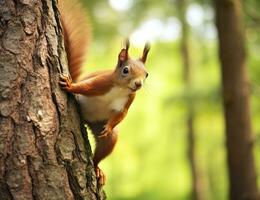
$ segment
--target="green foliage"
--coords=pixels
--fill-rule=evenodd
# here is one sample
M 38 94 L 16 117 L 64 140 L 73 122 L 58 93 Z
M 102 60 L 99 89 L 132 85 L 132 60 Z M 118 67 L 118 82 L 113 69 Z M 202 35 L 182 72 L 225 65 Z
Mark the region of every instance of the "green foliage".
M 199 171 L 200 186 L 204 198 L 213 200 L 228 199 L 228 184 L 224 130 L 224 121 L 221 100 L 221 87 L 220 72 L 216 40 L 207 40 L 193 34 L 190 45 L 192 65 L 192 75 L 193 83 L 191 89 L 187 91 L 183 84 L 181 59 L 179 45 L 179 41 L 173 42 L 157 42 L 152 45 L 151 53 L 148 57 L 147 67 L 150 73 L 145 86 L 138 94 L 137 98 L 130 109 L 127 117 L 120 125 L 119 141 L 112 155 L 100 164 L 107 175 L 107 183 L 105 188 L 108 198 L 114 200 L 147 199 L 151 200 L 164 199 L 191 199 L 191 175 L 187 155 L 187 140 L 185 119 L 187 110 L 185 101 L 188 99 L 193 102 L 195 107 L 195 150 Z M 93 19 L 95 17 L 94 11 L 102 4 L 104 10 L 110 13 L 107 21 L 93 20 L 94 37 L 86 64 L 86 72 L 102 69 L 113 68 L 116 64 L 119 51 L 124 38 L 118 31 L 122 25 L 128 24 L 131 28 L 126 29 L 127 35 L 153 10 L 157 7 L 170 16 L 169 8 L 173 10 L 173 17 L 175 13 L 174 1 L 168 1 L 168 5 L 160 1 L 163 6 L 158 6 L 158 1 L 143 1 L 134 1 L 133 7 L 124 13 L 115 13 L 106 1 L 88 1 L 87 5 Z M 257 171 L 260 172 L 260 105 L 259 101 L 260 93 L 260 70 L 259 47 L 250 36 L 255 35 L 254 28 L 248 32 L 248 66 L 252 89 L 251 107 L 253 128 L 256 138 L 255 154 Z M 130 52 L 133 57 L 140 55 L 142 49 L 131 47 Z

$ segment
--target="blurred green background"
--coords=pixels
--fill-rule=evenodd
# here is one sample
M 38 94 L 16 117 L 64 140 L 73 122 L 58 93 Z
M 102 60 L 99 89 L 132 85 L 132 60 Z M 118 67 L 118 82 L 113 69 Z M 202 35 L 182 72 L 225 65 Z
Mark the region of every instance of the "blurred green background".
M 181 52 L 180 48 L 181 26 L 178 16 L 178 10 L 177 1 L 171 0 L 158 1 L 152 0 L 88 0 L 82 1 L 91 21 L 93 35 L 85 66 L 85 71 L 89 72 L 101 69 L 113 68 L 116 64 L 118 54 L 126 37 L 131 37 L 130 57 L 140 57 L 145 40 L 150 41 L 152 47 L 146 64 L 149 74 L 145 87 L 139 92 L 125 120 L 119 125 L 120 129 L 119 141 L 113 153 L 100 164 L 107 176 L 107 182 L 104 188 L 109 199 L 115 200 L 146 199 L 152 200 L 185 199 L 191 199 L 192 180 L 188 157 L 186 116 L 187 112 L 187 99 L 193 102 L 194 110 L 195 158 L 199 188 L 203 200 L 220 200 L 228 199 L 228 184 L 223 113 L 221 98 L 221 85 L 220 68 L 218 58 L 217 34 L 214 22 L 214 8 L 211 1 L 188 1 L 186 17 L 189 27 L 189 47 L 191 63 L 191 73 L 192 85 L 188 90 L 184 83 Z M 260 49 L 260 16 L 259 12 L 260 4 L 258 0 L 246 0 L 243 4 L 245 28 L 247 40 L 248 58 L 248 68 L 251 85 L 251 106 L 253 133 L 256 139 L 254 150 L 255 154 L 257 172 L 260 173 L 260 59 L 259 55 Z

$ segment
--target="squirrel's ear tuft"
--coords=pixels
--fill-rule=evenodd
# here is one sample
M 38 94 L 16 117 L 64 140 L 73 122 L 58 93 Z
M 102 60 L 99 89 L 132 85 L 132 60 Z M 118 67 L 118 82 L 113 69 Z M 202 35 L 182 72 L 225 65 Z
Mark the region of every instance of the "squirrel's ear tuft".
M 128 37 L 125 41 L 125 48 L 127 52 L 128 52 L 128 51 L 130 44 L 129 39 Z
M 123 62 L 127 60 L 128 58 L 128 53 L 126 49 L 122 49 L 119 54 L 118 59 L 120 62 Z
M 126 39 L 125 43 L 125 47 L 120 51 L 118 58 L 118 65 L 119 67 L 123 64 L 122 63 L 128 60 L 128 51 L 130 44 L 129 39 Z
M 144 48 L 142 57 L 139 59 L 144 63 L 145 63 L 147 58 L 148 53 L 150 50 L 150 44 L 148 43 L 146 43 Z

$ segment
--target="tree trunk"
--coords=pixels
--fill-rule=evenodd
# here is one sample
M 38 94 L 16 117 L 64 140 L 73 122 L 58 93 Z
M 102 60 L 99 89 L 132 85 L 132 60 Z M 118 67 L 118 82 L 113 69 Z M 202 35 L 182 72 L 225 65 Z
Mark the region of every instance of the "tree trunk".
M 227 153 L 230 187 L 230 199 L 234 200 L 247 199 L 259 199 L 257 188 L 257 179 L 252 149 L 253 145 L 252 133 L 250 119 L 249 92 L 249 83 L 246 70 L 246 60 L 245 39 L 242 21 L 241 18 L 241 4 L 239 0 L 216 0 L 216 21 L 219 39 L 219 50 L 222 74 L 223 96 L 223 101 L 225 116 L 226 135 L 227 147 Z
M 192 199 L 195 200 L 199 200 L 201 199 L 200 192 L 200 186 L 197 165 L 196 166 L 195 145 L 194 122 L 194 106 L 191 98 L 190 95 L 186 95 L 189 97 L 186 100 L 187 113 L 186 122 L 187 131 L 188 153 L 188 157 L 191 170 L 192 182 Z M 183 78 L 186 90 L 189 92 L 191 91 L 192 78 L 191 75 L 190 52 L 189 49 L 189 26 L 186 20 L 187 1 L 185 0 L 179 0 L 178 3 L 179 17 L 181 24 L 182 30 L 181 41 L 180 41 L 182 61 L 183 65 Z
M 59 88 L 58 81 L 60 72 L 68 72 L 59 16 L 55 0 L 1 0 L 0 5 L 0 195 L 2 200 L 28 200 L 33 199 L 42 200 L 105 199 L 103 192 L 98 190 L 94 171 L 91 151 L 84 126 L 80 121 L 74 97 L 68 95 Z

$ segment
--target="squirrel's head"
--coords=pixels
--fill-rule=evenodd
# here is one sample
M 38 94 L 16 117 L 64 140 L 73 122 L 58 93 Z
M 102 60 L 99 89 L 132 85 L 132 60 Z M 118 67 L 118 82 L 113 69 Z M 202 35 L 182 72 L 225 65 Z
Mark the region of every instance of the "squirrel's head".
M 128 52 L 130 44 L 128 39 L 127 38 L 125 45 L 125 47 L 119 53 L 117 66 L 115 71 L 117 83 L 121 86 L 123 87 L 127 87 L 131 92 L 134 92 L 141 88 L 144 83 L 145 80 L 148 76 L 147 69 L 146 71 L 145 64 L 148 53 L 150 49 L 150 46 L 147 42 L 145 45 L 142 56 L 138 59 L 131 59 L 128 54 Z

